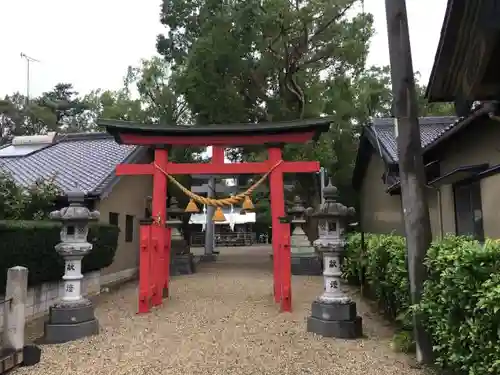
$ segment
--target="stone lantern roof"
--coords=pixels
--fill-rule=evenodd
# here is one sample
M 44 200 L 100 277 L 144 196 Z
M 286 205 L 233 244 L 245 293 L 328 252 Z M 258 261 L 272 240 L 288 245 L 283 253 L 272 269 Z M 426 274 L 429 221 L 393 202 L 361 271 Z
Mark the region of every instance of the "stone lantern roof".
M 292 223 L 305 223 L 306 221 L 305 219 L 306 209 L 303 205 L 303 201 L 299 196 L 295 196 L 294 200 L 293 201 L 293 207 L 288 210 L 288 214 L 292 216 Z
M 83 205 L 85 200 L 85 193 L 77 188 L 75 186 L 74 190 L 68 192 L 67 195 L 69 206 L 65 207 L 60 210 L 51 212 L 50 215 L 51 219 L 60 221 L 64 222 L 79 221 L 88 221 L 100 219 L 99 218 L 100 215 L 98 211 L 91 211 Z
M 331 180 L 329 180 L 328 185 L 324 188 L 323 193 L 325 200 L 319 207 L 317 211 L 312 214 L 313 217 L 320 218 L 338 218 L 352 216 L 355 214 L 355 209 L 352 207 L 347 207 L 341 203 L 336 201 L 336 199 L 338 196 L 338 189 L 332 185 Z
M 170 199 L 170 205 L 167 209 L 168 220 L 168 224 L 172 225 L 173 224 L 182 224 L 181 216 L 185 213 L 184 209 L 183 209 L 178 206 L 178 202 L 177 198 L 172 196 Z

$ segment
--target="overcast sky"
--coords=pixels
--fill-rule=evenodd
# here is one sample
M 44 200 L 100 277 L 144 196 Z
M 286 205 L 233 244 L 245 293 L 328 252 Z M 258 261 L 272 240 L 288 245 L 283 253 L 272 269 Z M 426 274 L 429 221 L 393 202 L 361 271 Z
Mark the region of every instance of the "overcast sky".
M 93 0 L 79 1 L 57 0 L 0 0 L 0 34 L 2 38 L 0 58 L 0 96 L 17 91 L 26 92 L 26 62 L 20 56 L 21 52 L 40 61 L 31 64 L 31 96 L 51 89 L 57 82 L 70 82 L 81 94 L 97 88 L 114 89 L 121 87 L 127 66 L 134 65 L 142 58 L 148 58 L 155 54 L 155 36 L 164 30 L 159 21 L 160 0 Z M 422 80 L 426 84 L 431 71 L 447 0 L 407 0 L 414 69 L 421 72 Z M 369 64 L 384 65 L 389 63 L 386 29 L 385 0 L 365 0 L 365 10 L 374 14 L 376 34 L 372 41 L 369 59 Z

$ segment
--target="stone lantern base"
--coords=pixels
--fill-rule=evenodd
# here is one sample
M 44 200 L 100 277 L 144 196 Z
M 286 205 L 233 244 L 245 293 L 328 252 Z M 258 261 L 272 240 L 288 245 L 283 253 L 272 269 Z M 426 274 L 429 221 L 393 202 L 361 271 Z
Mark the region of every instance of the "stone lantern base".
M 171 242 L 171 248 L 170 271 L 172 276 L 184 275 L 191 274 L 195 273 L 195 267 L 194 256 L 190 251 L 189 247 L 184 239 L 179 232 L 176 236 L 172 235 Z
M 195 273 L 196 270 L 195 267 L 194 257 L 192 253 L 188 253 L 184 254 L 172 254 L 171 262 L 170 267 L 170 271 L 172 276 L 186 275 Z
M 353 301 L 327 303 L 315 300 L 312 304 L 311 318 L 310 316 L 307 321 L 307 331 L 326 337 L 332 337 L 346 339 L 354 339 L 362 336 L 362 318 L 357 315 L 356 303 Z
M 84 337 L 99 334 L 99 325 L 94 313 L 94 308 L 92 302 L 86 299 L 81 302 L 71 303 L 58 303 L 51 307 L 49 313 L 49 318 L 44 327 L 44 333 L 43 342 L 47 344 L 54 344 L 63 343 L 76 340 Z
M 201 255 L 199 259 L 199 261 L 203 263 L 214 262 L 217 260 L 217 256 L 218 252 L 217 253 L 213 252 L 212 253 L 206 254 Z
M 297 275 L 318 276 L 322 274 L 323 270 L 322 262 L 321 257 L 314 253 L 303 253 L 295 254 L 291 253 L 291 271 L 292 275 Z

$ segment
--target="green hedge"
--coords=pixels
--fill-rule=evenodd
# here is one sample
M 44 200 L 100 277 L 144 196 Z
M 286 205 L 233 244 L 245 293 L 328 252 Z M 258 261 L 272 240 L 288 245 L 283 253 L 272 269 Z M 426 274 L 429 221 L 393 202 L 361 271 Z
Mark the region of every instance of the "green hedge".
M 433 242 L 428 252 L 426 260 L 429 276 L 424 286 L 424 294 L 421 302 L 418 306 L 410 307 L 408 276 L 406 269 L 406 254 L 404 237 L 389 235 L 366 235 L 364 253 L 361 248 L 360 234 L 355 234 L 349 238 L 344 267 L 344 277 L 350 280 L 358 280 L 361 275 L 372 296 L 377 299 L 388 315 L 401 323 L 401 328 L 407 329 L 411 327 L 410 310 L 414 309 L 421 313 L 425 324 L 434 341 L 436 364 L 448 370 L 469 375 L 500 374 L 500 241 L 489 240 L 482 244 L 467 237 L 448 236 L 441 240 Z
M 60 232 L 61 226 L 58 222 L 42 221 L 0 221 L 0 270 L 4 270 L 0 275 L 0 295 L 5 290 L 6 276 L 5 270 L 14 266 L 26 266 L 29 270 L 29 276 L 28 281 L 29 285 L 37 285 L 42 283 L 60 280 L 64 272 L 64 266 L 62 258 L 56 253 L 54 246 L 60 242 Z M 88 237 L 89 242 L 93 244 L 93 250 L 83 260 L 82 269 L 83 273 L 98 270 L 111 265 L 116 252 L 119 230 L 116 226 L 97 223 L 91 225 Z
M 405 241 L 403 237 L 388 235 L 365 235 L 365 242 L 366 250 L 364 254 L 361 253 L 361 235 L 356 233 L 348 237 L 347 255 L 343 262 L 344 276 L 353 280 L 360 277 L 368 288 L 370 295 L 379 302 L 381 307 L 389 318 L 397 320 L 404 317 L 400 314 L 408 310 L 410 303 L 408 291 L 409 287 L 407 275 L 405 251 Z

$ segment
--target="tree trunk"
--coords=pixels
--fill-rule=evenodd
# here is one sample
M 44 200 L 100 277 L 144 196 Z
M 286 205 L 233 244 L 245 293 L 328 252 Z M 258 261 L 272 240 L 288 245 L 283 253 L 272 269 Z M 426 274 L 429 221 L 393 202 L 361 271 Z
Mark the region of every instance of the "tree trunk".
M 420 128 L 418 121 L 418 107 L 415 88 L 405 0 L 386 0 L 386 9 L 393 95 L 394 99 L 394 114 L 398 131 L 397 138 L 399 158 L 399 170 L 400 176 L 408 259 L 408 266 L 410 282 L 411 300 L 413 304 L 420 302 L 424 282 L 427 276 L 424 260 L 432 239 L 429 212 L 425 189 L 426 183 L 421 148 Z M 418 314 L 413 315 L 415 337 L 417 349 L 417 361 L 421 363 L 432 363 L 433 356 L 431 338 L 425 330 Z

